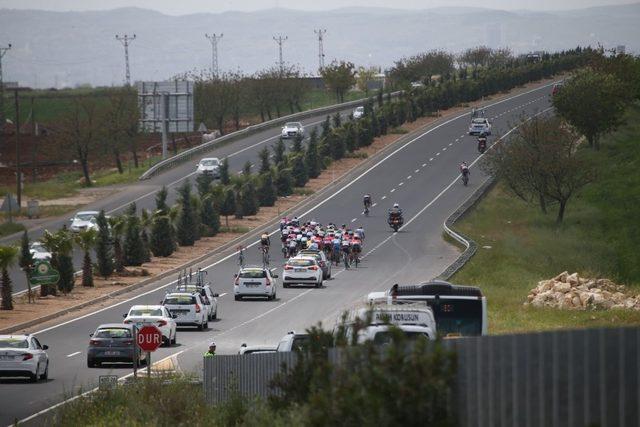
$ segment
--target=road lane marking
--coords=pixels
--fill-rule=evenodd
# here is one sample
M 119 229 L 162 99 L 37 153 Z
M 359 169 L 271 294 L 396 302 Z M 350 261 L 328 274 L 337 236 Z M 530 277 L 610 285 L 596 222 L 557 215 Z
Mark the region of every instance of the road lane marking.
M 413 171 L 415 172 L 413 173 L 418 173 L 419 171 L 419 169 L 417 169 Z
M 390 193 L 393 193 L 395 190 L 395 188 L 394 188 L 390 190 Z
M 408 175 L 406 179 L 408 180 L 412 178 L 412 175 L 409 175 L 409 177 Z
M 451 146 L 454 144 L 452 143 L 447 144 L 450 146 Z
M 422 167 L 426 167 L 426 163 L 424 163 L 423 162 Z
M 382 200 L 386 199 L 387 196 L 385 195 L 381 197 L 381 201 Z
M 81 351 L 78 351 L 67 355 L 66 357 L 68 358 L 72 357 L 81 353 Z
M 468 116 L 468 113 L 463 113 L 426 130 L 419 135 L 408 141 L 387 155 L 329 196 L 310 208 L 305 212 L 298 216 L 299 218 L 307 215 L 334 198 L 368 174 L 393 156 L 418 140 L 442 127 Z M 107 306 L 89 313 L 32 333 L 36 335 L 64 326 L 125 304 L 171 286 L 178 282 L 176 279 L 165 284 L 160 285 L 150 290 L 109 306 Z M 500 104 L 545 88 L 552 86 L 553 82 L 501 100 L 484 107 L 486 108 Z M 207 270 L 237 256 L 238 251 L 233 252 L 210 264 L 204 267 L 203 270 Z M 259 239 L 248 245 L 244 249 L 259 245 Z M 271 233 L 272 235 L 280 232 L 279 227 Z M 547 112 L 551 107 L 542 111 Z M 149 193 L 153 195 L 156 191 Z M 304 293 L 298 295 L 301 297 Z
M 435 155 L 438 156 L 440 155 L 440 152 L 439 152 Z
M 351 221 L 352 223 L 356 221 L 357 219 L 358 218 L 353 218 Z
M 375 207 L 377 205 L 377 201 L 376 203 L 374 203 L 373 202 L 372 207 Z M 383 197 L 383 200 L 385 197 L 387 196 Z
M 445 147 L 441 150 L 444 151 L 448 150 L 447 149 L 447 147 Z
M 397 185 L 401 186 L 405 183 L 403 182 L 401 182 Z

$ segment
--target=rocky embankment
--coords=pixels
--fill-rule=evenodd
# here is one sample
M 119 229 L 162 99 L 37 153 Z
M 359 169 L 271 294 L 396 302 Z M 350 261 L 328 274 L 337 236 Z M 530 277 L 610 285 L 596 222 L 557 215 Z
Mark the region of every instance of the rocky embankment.
M 577 273 L 570 274 L 565 271 L 552 279 L 540 281 L 527 297 L 526 306 L 584 310 L 629 309 L 640 310 L 640 296 L 628 294 L 625 286 L 616 284 L 609 279 L 580 278 Z

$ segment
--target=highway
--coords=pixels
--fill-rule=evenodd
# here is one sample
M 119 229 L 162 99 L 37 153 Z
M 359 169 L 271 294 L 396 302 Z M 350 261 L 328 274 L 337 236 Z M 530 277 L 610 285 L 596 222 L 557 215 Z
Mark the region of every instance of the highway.
M 129 206 L 131 202 L 135 202 L 139 211 L 142 209 L 155 210 L 155 195 L 164 185 L 169 189 L 168 204 L 173 204 L 177 198 L 175 191 L 186 179 L 190 179 L 195 191 L 196 167 L 199 157 L 155 176 L 148 180 L 125 186 L 122 190 L 110 196 L 85 206 L 82 210 L 99 210 L 104 209 L 107 215 L 116 215 L 121 213 Z M 247 160 L 258 165 L 258 152 L 266 146 L 270 147 L 276 143 L 280 135 L 280 127 L 275 127 L 213 149 L 201 157 L 217 157 L 221 159 L 228 157 L 231 173 L 239 173 L 242 169 Z M 69 219 L 73 214 L 66 217 L 53 219 L 34 229 L 29 231 L 31 241 L 38 239 L 46 228 L 50 231 L 56 231 L 65 224 L 69 225 Z M 23 272 L 15 265 L 10 271 L 15 293 L 27 290 L 26 279 Z M 315 126 L 319 128 L 320 123 L 325 120 L 326 115 L 320 115 L 302 121 L 307 137 Z M 73 261 L 77 272 L 82 266 L 82 252 L 74 248 Z M 17 239 L 12 236 L 0 239 L 1 244 L 7 244 Z M 352 109 L 348 109 L 341 112 L 344 117 L 351 113 Z M 292 140 L 284 140 L 288 149 L 292 144 Z M 257 172 L 257 166 L 253 171 Z
M 457 167 L 463 159 L 470 164 L 478 159 L 476 138 L 466 135 L 469 113 L 440 120 L 417 135 L 408 135 L 397 145 L 367 167 L 359 169 L 336 185 L 314 195 L 311 202 L 296 212 L 301 219 L 364 227 L 366 234 L 363 262 L 359 268 L 346 270 L 334 266 L 332 280 L 326 281 L 323 288 L 278 288 L 278 298 L 274 301 L 255 300 L 233 301 L 233 274 L 237 271 L 236 254 L 229 252 L 215 255 L 202 263 L 214 285 L 214 291 L 219 293 L 219 320 L 210 323 L 207 331 L 179 329 L 177 346 L 160 349 L 154 356 L 154 360 L 174 356 L 183 372 L 198 372 L 202 364 L 201 356 L 211 340 L 216 340 L 219 353 L 236 353 L 241 344 L 274 344 L 290 330 L 300 331 L 320 321 L 332 328 L 335 316 L 372 291 L 386 289 L 394 283 L 408 284 L 427 280 L 437 275 L 458 256 L 458 250 L 442 240 L 442 224 L 446 217 L 470 196 L 486 179 L 475 163 L 472 167 L 469 187 L 462 186 Z M 45 383 L 34 384 L 5 380 L 0 388 L 0 400 L 5 403 L 0 410 L 0 423 L 7 424 L 15 419 L 22 419 L 62 400 L 64 394 L 95 387 L 98 375 L 113 374 L 123 376 L 130 373 L 130 367 L 91 369 L 86 368 L 86 351 L 89 335 L 101 323 L 118 322 L 132 304 L 157 304 L 175 279 L 174 275 L 142 290 L 128 300 L 44 330 L 34 330 L 41 342 L 50 346 L 49 355 L 51 359 L 50 380 Z M 496 135 L 505 134 L 521 116 L 530 117 L 549 109 L 549 87 L 545 86 L 507 99 L 486 107 L 486 115 L 493 119 L 494 135 L 488 141 L 493 144 Z M 386 225 L 386 211 L 396 201 L 404 210 L 405 226 L 396 234 Z M 362 194 L 372 193 L 374 204 L 370 217 L 362 216 Z M 246 255 L 248 262 L 258 262 L 258 248 L 254 245 L 249 248 Z M 192 170 L 190 165 L 170 172 L 176 181 Z M 274 252 L 271 259 L 274 266 L 283 264 Z M 234 165 L 242 165 L 247 157 L 236 156 Z M 155 181 L 140 185 L 148 189 L 161 184 Z M 253 244 L 256 236 L 251 236 L 246 243 Z

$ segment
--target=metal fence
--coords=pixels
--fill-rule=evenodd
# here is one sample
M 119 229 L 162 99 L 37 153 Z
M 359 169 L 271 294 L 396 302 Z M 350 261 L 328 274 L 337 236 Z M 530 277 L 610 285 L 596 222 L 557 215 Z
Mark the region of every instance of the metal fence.
M 210 151 L 230 142 L 244 138 L 258 132 L 281 125 L 289 121 L 297 121 L 302 120 L 322 114 L 330 114 L 347 109 L 356 107 L 361 105 L 368 99 L 375 99 L 372 97 L 351 101 L 292 114 L 247 127 L 241 130 L 233 132 L 211 141 L 199 145 L 184 151 L 176 155 L 160 161 L 151 167 L 140 176 L 139 180 L 145 180 L 174 167 L 186 161 Z M 395 98 L 402 93 L 401 91 L 391 92 L 391 97 Z
M 531 334 L 477 337 L 446 341 L 444 345 L 457 353 L 458 369 L 454 386 L 454 409 L 460 426 L 526 426 L 640 426 L 640 327 L 550 332 Z M 244 356 L 220 356 L 204 360 L 204 392 L 210 404 L 226 400 L 233 386 L 243 395 L 266 397 L 270 392 L 268 383 L 283 365 L 292 367 L 296 359 L 294 353 L 273 353 Z M 336 358 L 334 354 L 330 359 L 335 362 Z

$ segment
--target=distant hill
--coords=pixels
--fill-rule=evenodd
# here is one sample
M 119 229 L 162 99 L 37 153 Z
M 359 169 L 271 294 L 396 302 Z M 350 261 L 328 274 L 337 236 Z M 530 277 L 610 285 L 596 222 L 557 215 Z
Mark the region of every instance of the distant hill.
M 280 9 L 273 9 L 249 13 L 233 12 L 171 16 L 148 10 L 133 8 L 86 12 L 56 12 L 0 9 L 0 43 L 11 42 L 14 47 L 4 58 L 5 79 L 37 87 L 64 86 L 86 83 L 97 85 L 121 84 L 124 76 L 124 49 L 115 38 L 115 34 L 136 33 L 137 39 L 130 45 L 131 73 L 134 80 L 160 80 L 188 70 L 209 68 L 211 59 L 211 46 L 204 33 L 225 33 L 218 50 L 221 69 L 252 73 L 276 63 L 278 51 L 272 36 L 279 33 L 289 36 L 283 47 L 286 62 L 297 64 L 309 73 L 315 73 L 318 62 L 317 42 L 313 28 L 326 28 L 325 45 L 326 63 L 335 58 L 349 60 L 359 65 L 391 66 L 397 58 L 436 48 L 456 52 L 481 44 L 497 47 L 507 46 L 518 53 L 534 50 L 559 50 L 580 45 L 627 46 L 627 51 L 640 52 L 640 4 L 602 7 L 557 12 L 507 11 L 476 8 L 443 8 L 412 11 L 374 8 L 350 8 L 321 12 L 308 12 Z

